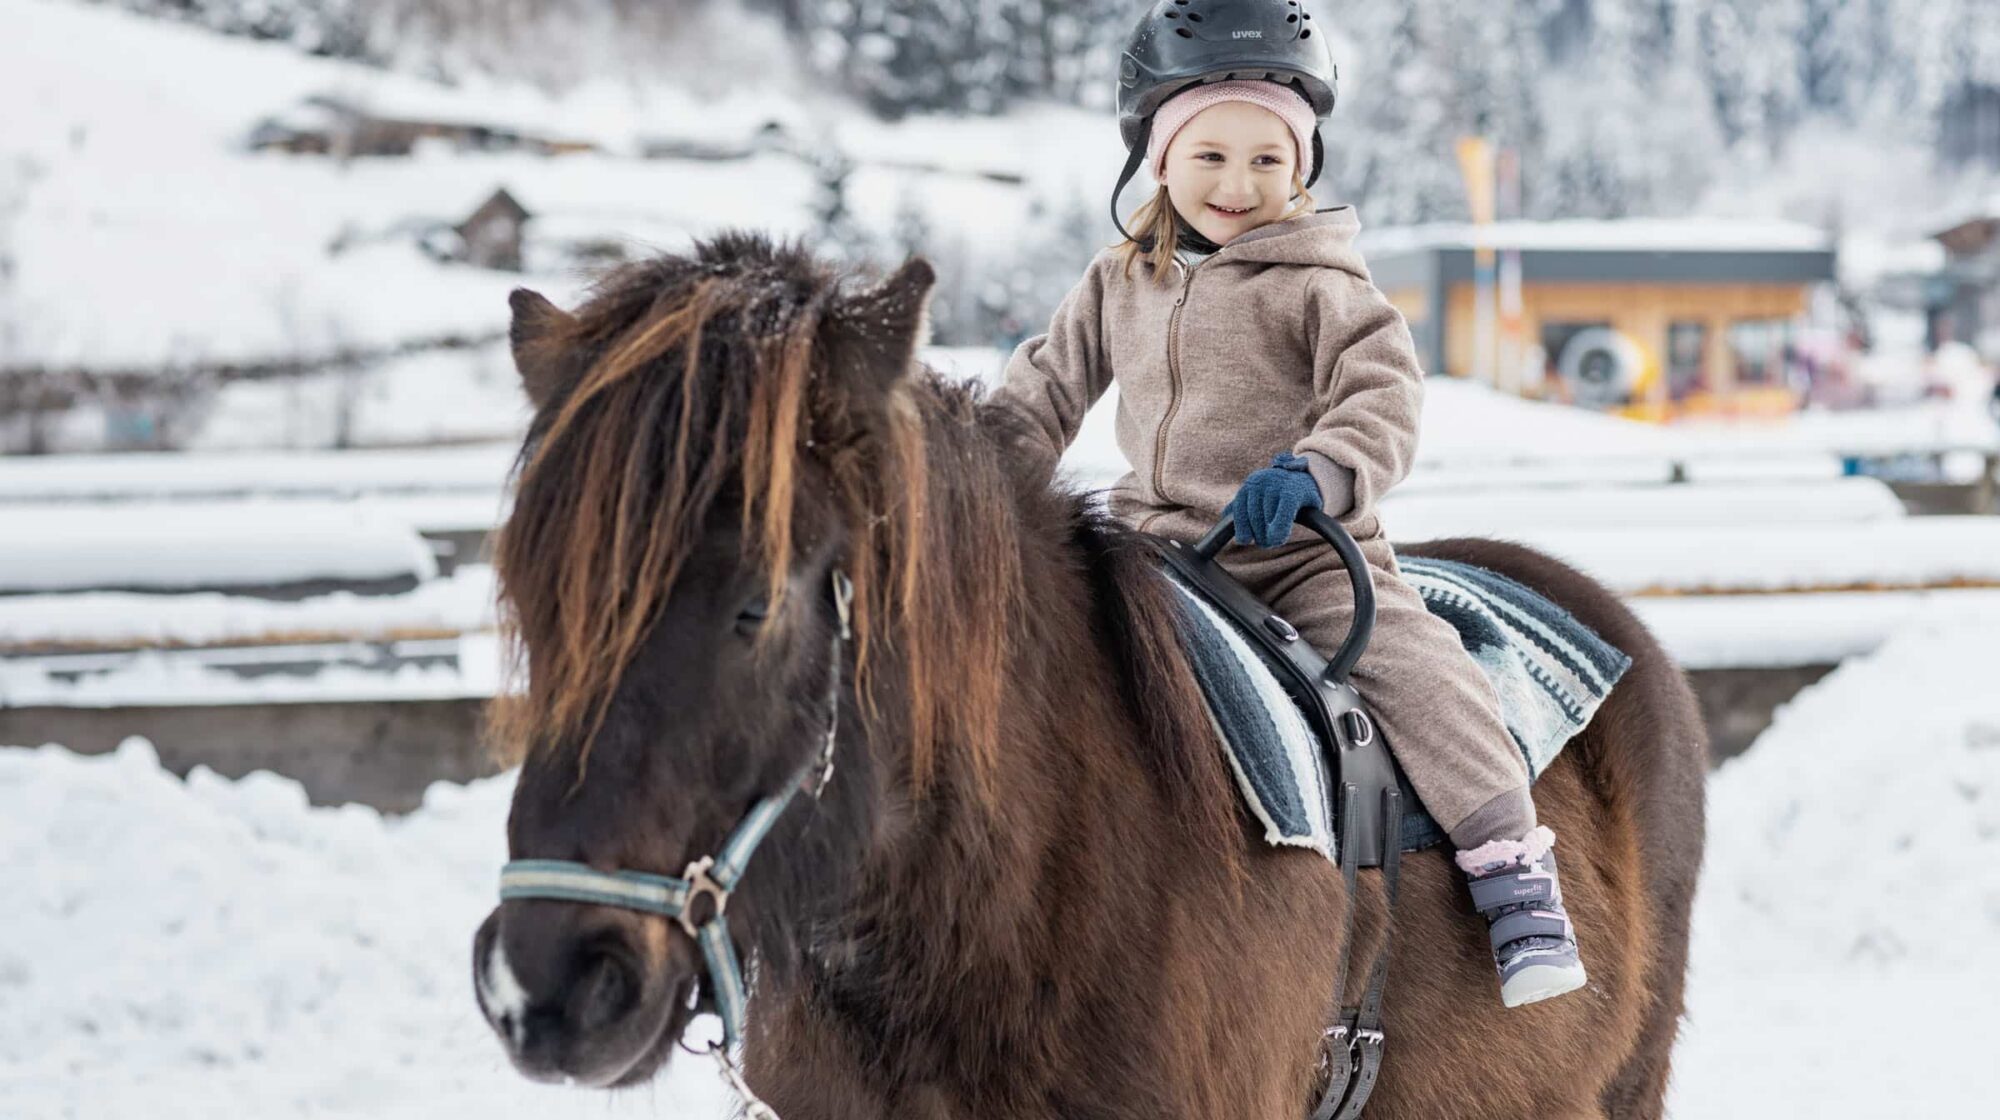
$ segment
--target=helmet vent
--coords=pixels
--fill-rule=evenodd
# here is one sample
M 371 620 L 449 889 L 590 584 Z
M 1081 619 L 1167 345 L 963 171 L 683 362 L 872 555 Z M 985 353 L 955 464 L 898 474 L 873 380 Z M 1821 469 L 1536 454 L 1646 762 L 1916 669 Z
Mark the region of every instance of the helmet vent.
M 1287 23 L 1294 23 L 1298 22 L 1298 17 L 1296 13 L 1287 16 Z
M 1164 18 L 1169 19 L 1177 19 L 1179 13 L 1172 10 L 1170 10 L 1164 13 Z
M 1312 33 L 1310 29 L 1301 29 L 1300 36 L 1301 39 L 1306 39 L 1310 38 Z
M 1197 12 L 1189 11 L 1187 15 L 1188 20 L 1194 22 L 1202 22 L 1203 17 Z
M 1178 35 L 1184 38 L 1193 38 L 1193 33 L 1185 27 L 1177 27 L 1175 30 Z

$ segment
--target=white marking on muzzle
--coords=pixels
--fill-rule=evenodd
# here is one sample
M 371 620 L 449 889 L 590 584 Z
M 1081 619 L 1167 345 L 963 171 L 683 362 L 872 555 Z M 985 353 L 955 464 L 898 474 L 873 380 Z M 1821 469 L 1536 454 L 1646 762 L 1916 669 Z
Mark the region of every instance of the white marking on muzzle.
M 500 938 L 496 936 L 480 979 L 481 991 L 489 1011 L 496 1015 L 518 1051 L 525 1044 L 525 1014 L 527 1007 L 527 994 L 506 960 Z

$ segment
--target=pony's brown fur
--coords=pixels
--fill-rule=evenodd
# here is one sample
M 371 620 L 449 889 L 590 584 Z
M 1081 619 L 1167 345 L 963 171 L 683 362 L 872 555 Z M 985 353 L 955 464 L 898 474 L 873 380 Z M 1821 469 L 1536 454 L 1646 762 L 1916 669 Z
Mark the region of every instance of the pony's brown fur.
M 1334 979 L 1342 911 L 1356 909 L 1355 959 L 1366 961 L 1388 924 L 1375 877 L 1352 899 L 1323 858 L 1266 847 L 1242 812 L 1175 634 L 1174 603 L 1135 535 L 1008 455 L 1009 422 L 970 390 L 910 366 L 922 279 L 848 296 L 806 253 L 736 237 L 615 275 L 577 315 L 516 344 L 539 408 L 498 564 L 529 660 L 528 725 L 547 743 L 604 703 L 648 618 L 669 595 L 695 525 L 719 517 L 742 526 L 777 594 L 780 555 L 824 552 L 790 537 L 828 508 L 849 536 L 835 551 L 864 587 L 876 712 L 842 732 L 843 764 L 822 801 L 781 818 L 729 911 L 740 941 L 763 961 L 745 1054 L 752 1084 L 789 1120 L 817 1117 L 1279 1117 L 1304 1115 Z M 1500 1008 L 1484 931 L 1448 858 L 1436 850 L 1407 857 L 1388 1005 L 1389 1058 L 1370 1117 L 1659 1117 L 1681 1001 L 1690 902 L 1701 849 L 1702 724 L 1683 677 L 1630 612 L 1596 582 L 1536 552 L 1494 542 L 1449 542 L 1418 551 L 1482 563 L 1546 593 L 1635 659 L 1632 670 L 1535 790 L 1542 818 L 1558 832 L 1566 893 L 1592 979 L 1584 992 L 1512 1012 Z M 662 739 L 624 711 L 608 721 L 613 783 L 595 782 L 590 809 L 564 810 L 544 751 L 524 769 L 509 835 L 516 857 L 549 856 L 672 871 L 707 842 L 672 825 L 706 811 L 716 838 L 735 820 L 678 768 L 661 777 L 643 752 L 712 750 L 709 727 L 749 713 L 699 713 L 682 737 Z M 542 903 L 489 918 L 474 955 L 500 943 L 555 1023 L 580 997 L 564 976 L 576 942 L 620 921 L 650 970 L 631 985 L 656 993 L 692 968 L 684 937 L 658 921 L 555 913 Z M 643 1061 L 608 1066 L 643 1078 L 671 1051 L 671 1037 Z M 691 632 L 651 638 L 675 648 L 700 640 Z

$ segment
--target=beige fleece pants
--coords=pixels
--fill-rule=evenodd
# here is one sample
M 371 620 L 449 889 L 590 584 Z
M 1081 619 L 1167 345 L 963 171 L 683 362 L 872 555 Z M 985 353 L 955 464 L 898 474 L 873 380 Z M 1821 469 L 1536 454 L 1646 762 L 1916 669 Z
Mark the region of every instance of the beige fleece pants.
M 1488 679 L 1464 650 L 1456 630 L 1426 609 L 1418 592 L 1401 578 L 1391 549 L 1371 515 L 1348 523 L 1372 569 L 1377 611 L 1372 637 L 1351 678 L 1419 797 L 1461 851 L 1495 839 L 1519 840 L 1537 824 L 1524 759 L 1501 719 L 1497 694 Z M 1267 549 L 1229 544 L 1217 558 L 1222 567 L 1292 624 L 1313 647 L 1330 659 L 1349 634 L 1354 607 L 1350 579 L 1333 548 L 1316 539 Z

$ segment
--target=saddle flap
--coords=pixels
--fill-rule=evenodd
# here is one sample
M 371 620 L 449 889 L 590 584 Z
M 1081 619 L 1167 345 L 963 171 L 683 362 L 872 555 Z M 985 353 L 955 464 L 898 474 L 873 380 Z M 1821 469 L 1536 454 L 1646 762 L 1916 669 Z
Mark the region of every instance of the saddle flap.
M 1354 854 L 1360 867 L 1380 867 L 1384 853 L 1383 789 L 1400 788 L 1408 805 L 1418 803 L 1371 716 L 1353 686 L 1326 680 L 1327 659 L 1269 607 L 1213 562 L 1175 541 L 1149 536 L 1145 539 L 1177 577 L 1227 620 L 1255 648 L 1300 712 L 1322 749 L 1335 785 L 1355 785 L 1355 821 L 1335 823 L 1340 834 L 1355 837 Z

